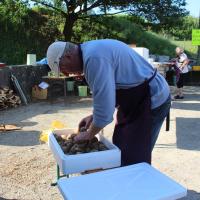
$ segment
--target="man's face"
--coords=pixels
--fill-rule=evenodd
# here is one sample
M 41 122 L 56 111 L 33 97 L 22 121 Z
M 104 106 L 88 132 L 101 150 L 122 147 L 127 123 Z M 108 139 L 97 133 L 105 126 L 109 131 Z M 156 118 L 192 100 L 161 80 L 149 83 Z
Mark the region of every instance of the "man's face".
M 81 73 L 81 67 L 82 69 L 81 63 L 81 59 L 77 51 L 71 51 L 73 52 L 68 52 L 64 53 L 64 54 L 60 59 L 59 65 L 60 69 L 60 70 L 63 74 L 68 75 L 70 73 Z

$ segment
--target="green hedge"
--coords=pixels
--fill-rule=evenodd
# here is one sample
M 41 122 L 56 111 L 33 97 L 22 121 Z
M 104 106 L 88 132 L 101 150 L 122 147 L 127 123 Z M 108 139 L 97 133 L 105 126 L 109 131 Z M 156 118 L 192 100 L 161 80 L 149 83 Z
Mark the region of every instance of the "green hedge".
M 4 62 L 8 64 L 22 64 L 26 63 L 26 57 L 27 53 L 33 53 L 37 55 L 37 59 L 43 58 L 46 54 L 46 50 L 50 43 L 55 40 L 55 38 L 59 37 L 60 33 L 54 24 L 53 20 L 48 17 L 37 12 L 27 7 L 22 4 L 13 4 L 13 8 L 10 4 L 6 7 L 5 3 L 4 5 L 0 4 L 0 62 Z
M 26 63 L 26 57 L 27 53 L 33 53 L 37 55 L 37 60 L 38 60 L 46 56 L 47 47 L 56 39 L 61 39 L 64 37 L 61 33 L 64 26 L 63 21 L 65 20 L 51 10 L 45 8 L 36 7 L 38 8 L 29 8 L 25 5 L 21 4 L 10 4 L 5 5 L 0 3 L 0 62 L 4 62 L 8 64 L 22 64 Z M 125 15 L 121 15 L 113 17 L 93 17 L 90 19 L 78 20 L 73 29 L 73 41 L 78 42 L 82 42 L 94 39 L 111 38 L 121 40 L 128 44 L 135 44 L 140 47 L 145 47 L 149 49 L 151 54 L 166 55 L 174 58 L 174 51 L 176 47 L 176 43 L 172 43 L 168 40 L 154 33 L 147 31 L 141 26 L 134 24 L 135 20 L 133 17 L 129 17 Z

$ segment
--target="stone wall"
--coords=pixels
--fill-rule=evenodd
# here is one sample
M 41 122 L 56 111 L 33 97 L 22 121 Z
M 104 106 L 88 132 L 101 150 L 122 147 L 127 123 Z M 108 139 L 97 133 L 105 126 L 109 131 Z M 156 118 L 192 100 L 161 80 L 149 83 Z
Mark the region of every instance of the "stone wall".
M 14 89 L 13 84 L 11 80 L 11 74 L 12 74 L 17 78 L 20 85 L 26 97 L 29 102 L 31 101 L 31 91 L 33 86 L 40 83 L 42 80 L 42 76 L 46 76 L 48 74 L 49 68 L 47 65 L 30 66 L 24 65 L 15 65 L 13 66 L 8 66 L 1 68 L 0 69 L 0 87 L 4 86 L 8 86 L 9 88 Z M 188 73 L 188 77 L 186 81 L 185 85 L 193 85 L 200 86 L 200 71 L 192 71 Z M 173 77 L 174 72 L 173 71 L 169 71 L 168 73 L 167 71 L 167 79 L 169 84 L 172 85 L 174 84 Z M 63 91 L 62 87 L 59 87 L 62 94 L 58 94 L 63 96 Z
M 33 86 L 40 83 L 42 80 L 42 76 L 46 76 L 48 74 L 49 68 L 47 65 L 27 66 L 28 65 L 15 65 L 11 66 L 7 66 L 2 68 L 0 68 L 0 87 L 5 86 L 7 86 L 13 89 L 14 89 L 13 84 L 11 80 L 11 74 L 13 74 L 17 79 L 24 93 L 28 100 L 29 101 L 31 101 L 31 92 L 32 86 Z

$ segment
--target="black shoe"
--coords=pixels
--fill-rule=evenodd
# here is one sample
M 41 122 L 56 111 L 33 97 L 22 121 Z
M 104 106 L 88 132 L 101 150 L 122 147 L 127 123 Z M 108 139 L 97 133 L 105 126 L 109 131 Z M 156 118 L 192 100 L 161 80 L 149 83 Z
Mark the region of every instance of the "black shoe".
M 174 95 L 174 99 L 179 99 L 179 95 L 176 95 L 175 97 Z
M 173 97 L 175 98 L 173 99 L 184 99 L 184 97 L 182 96 L 177 95 Z

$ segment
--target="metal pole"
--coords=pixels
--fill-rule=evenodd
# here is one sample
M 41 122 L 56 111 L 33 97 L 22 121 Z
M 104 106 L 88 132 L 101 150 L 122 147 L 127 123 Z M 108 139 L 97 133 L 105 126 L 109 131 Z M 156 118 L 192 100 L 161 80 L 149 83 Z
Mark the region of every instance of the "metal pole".
M 200 65 L 200 45 L 198 45 L 197 56 L 197 64 Z M 199 22 L 198 27 L 200 30 L 200 9 L 199 12 Z

